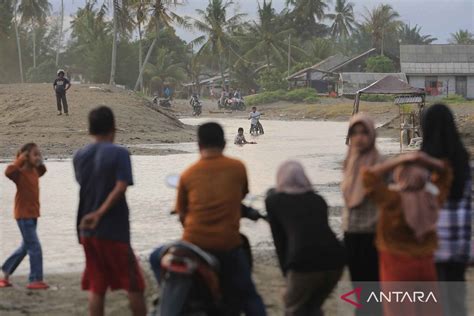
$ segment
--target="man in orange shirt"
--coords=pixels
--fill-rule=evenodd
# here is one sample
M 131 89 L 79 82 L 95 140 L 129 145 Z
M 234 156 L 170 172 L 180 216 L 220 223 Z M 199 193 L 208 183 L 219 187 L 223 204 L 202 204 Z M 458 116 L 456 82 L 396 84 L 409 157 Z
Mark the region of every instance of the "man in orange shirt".
M 242 246 L 242 240 L 240 235 L 241 201 L 248 192 L 248 181 L 245 167 L 240 161 L 223 156 L 225 146 L 224 132 L 221 126 L 216 123 L 208 123 L 201 126 L 198 131 L 198 140 L 201 158 L 181 175 L 178 191 L 176 210 L 179 215 L 184 228 L 183 239 L 213 254 L 219 261 L 221 265 L 221 282 L 224 304 L 228 310 L 226 315 L 240 315 L 241 310 L 247 315 L 257 316 L 265 315 L 265 309 L 261 298 L 258 294 L 251 278 L 251 270 L 247 256 Z M 150 260 L 155 274 L 159 277 L 160 259 L 161 250 L 159 247 L 151 256 Z

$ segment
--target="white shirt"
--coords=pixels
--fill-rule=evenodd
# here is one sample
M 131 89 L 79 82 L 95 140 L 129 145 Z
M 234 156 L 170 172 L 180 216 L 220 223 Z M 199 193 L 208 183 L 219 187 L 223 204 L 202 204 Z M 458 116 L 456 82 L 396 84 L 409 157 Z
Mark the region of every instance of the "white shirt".
M 258 124 L 261 114 L 261 113 L 257 111 L 255 112 L 251 112 L 249 116 L 249 117 L 251 120 L 251 124 L 254 125 Z

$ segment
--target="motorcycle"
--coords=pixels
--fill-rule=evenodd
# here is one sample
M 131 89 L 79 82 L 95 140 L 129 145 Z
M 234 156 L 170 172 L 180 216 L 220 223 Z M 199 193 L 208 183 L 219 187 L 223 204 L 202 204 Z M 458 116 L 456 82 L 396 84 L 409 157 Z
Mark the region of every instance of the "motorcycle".
M 219 283 L 219 261 L 213 255 L 190 243 L 182 241 L 178 241 L 165 246 L 161 254 L 161 278 L 160 282 L 161 296 L 155 307 L 152 316 L 212 316 L 223 315 L 223 307 L 221 303 L 221 295 Z M 251 207 L 242 205 L 242 217 L 248 218 L 254 221 L 267 218 Z M 246 236 L 242 235 L 243 247 L 247 253 L 250 266 L 252 266 L 252 258 L 249 240 Z M 168 176 L 166 181 L 168 186 L 176 188 L 179 182 L 179 176 Z
M 251 124 L 250 130 L 250 134 L 253 136 L 257 136 L 265 134 L 264 133 L 264 132 L 262 124 L 261 124 L 259 120 L 257 124 Z
M 171 107 L 171 102 L 169 98 L 162 99 L 160 100 L 158 96 L 155 96 L 152 101 L 154 103 L 152 104 L 158 105 L 162 107 L 167 107 L 167 108 Z
M 246 108 L 243 98 L 238 98 L 232 97 L 234 98 L 225 98 L 223 102 L 223 104 L 219 98 L 218 103 L 218 108 L 220 109 L 224 108 L 225 109 L 236 110 L 240 111 L 244 111 Z
M 202 105 L 200 100 L 196 98 L 193 98 L 191 101 L 191 105 L 193 109 L 193 116 L 200 116 L 202 112 Z

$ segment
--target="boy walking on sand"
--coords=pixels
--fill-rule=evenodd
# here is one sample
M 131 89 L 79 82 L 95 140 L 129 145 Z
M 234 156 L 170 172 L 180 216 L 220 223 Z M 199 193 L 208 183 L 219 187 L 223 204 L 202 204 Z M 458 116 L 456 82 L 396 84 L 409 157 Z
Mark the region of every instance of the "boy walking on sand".
M 89 291 L 89 310 L 91 316 L 102 316 L 104 312 L 105 295 L 107 290 L 127 290 L 131 309 L 134 316 L 146 316 L 146 307 L 143 293 L 145 286 L 141 270 L 130 244 L 129 210 L 126 202 L 125 193 L 128 186 L 133 184 L 130 156 L 128 151 L 124 148 L 114 144 L 115 132 L 115 122 L 112 110 L 104 105 L 93 110 L 89 114 L 89 131 L 95 142 L 80 149 L 75 155 L 73 160 L 76 178 L 80 186 L 80 199 L 77 220 L 78 234 L 85 253 L 86 265 L 82 281 L 82 288 Z
M 42 249 L 37 234 L 37 220 L 40 215 L 39 192 L 39 178 L 45 174 L 46 168 L 43 163 L 40 151 L 37 145 L 33 143 L 28 143 L 23 146 L 18 153 L 15 162 L 6 168 L 5 175 L 16 184 L 17 188 L 15 199 L 14 215 L 21 233 L 23 239 L 22 244 L 5 262 L 1 268 L 5 277 L 0 280 L 0 288 L 11 286 L 9 279 L 27 254 L 30 260 L 30 272 L 28 289 L 47 289 L 48 285 L 43 282 Z

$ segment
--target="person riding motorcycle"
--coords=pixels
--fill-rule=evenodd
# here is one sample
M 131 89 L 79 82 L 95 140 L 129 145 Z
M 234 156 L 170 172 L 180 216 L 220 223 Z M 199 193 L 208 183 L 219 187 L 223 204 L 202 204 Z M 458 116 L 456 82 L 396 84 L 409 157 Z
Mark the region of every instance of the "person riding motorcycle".
M 248 192 L 248 183 L 245 166 L 241 162 L 224 156 L 225 141 L 223 128 L 216 123 L 206 123 L 198 128 L 198 142 L 201 156 L 200 160 L 184 172 L 179 180 L 176 210 L 184 227 L 183 240 L 205 250 L 217 258 L 220 264 L 220 271 L 219 276 L 225 310 L 221 315 L 239 315 L 242 310 L 246 315 L 259 316 L 266 315 L 264 304 L 252 280 L 250 263 L 240 233 L 240 220 L 242 213 L 241 201 Z M 150 256 L 150 261 L 153 271 L 158 275 L 161 268 L 161 262 L 157 253 L 163 250 L 159 248 Z
M 189 102 L 192 107 L 196 106 L 196 105 L 200 104 L 200 102 L 198 94 L 196 92 L 192 93 L 192 94 L 191 98 Z

